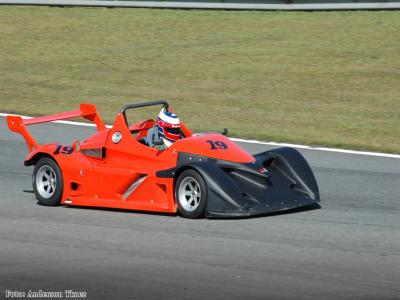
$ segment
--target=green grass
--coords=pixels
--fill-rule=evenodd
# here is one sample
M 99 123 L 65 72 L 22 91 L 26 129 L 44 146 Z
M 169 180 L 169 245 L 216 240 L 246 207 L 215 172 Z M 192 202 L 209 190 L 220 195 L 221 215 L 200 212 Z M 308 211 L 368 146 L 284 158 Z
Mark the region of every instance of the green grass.
M 400 11 L 323 12 L 282 12 L 126 9 L 21 7 L 0 6 L 0 111 L 39 115 L 75 109 L 80 102 L 95 103 L 108 124 L 112 122 L 119 108 L 127 103 L 153 99 L 167 98 L 184 121 L 196 131 L 215 130 L 228 127 L 232 136 L 279 141 L 392 152 L 400 153 Z

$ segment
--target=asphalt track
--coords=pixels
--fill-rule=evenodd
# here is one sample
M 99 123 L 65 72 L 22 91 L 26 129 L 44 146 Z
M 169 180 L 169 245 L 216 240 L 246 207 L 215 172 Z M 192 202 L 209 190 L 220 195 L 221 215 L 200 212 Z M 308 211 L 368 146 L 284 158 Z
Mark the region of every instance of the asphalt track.
M 31 191 L 31 168 L 24 167 L 22 162 L 27 150 L 21 137 L 7 130 L 4 118 L 0 118 L 0 291 L 5 298 L 4 291 L 59 291 L 70 290 L 87 292 L 87 299 L 400 299 L 400 159 L 300 150 L 310 162 L 319 183 L 322 198 L 321 209 L 306 210 L 257 218 L 229 220 L 188 220 L 177 216 L 98 209 L 38 206 Z M 40 142 L 58 141 L 65 142 L 83 138 L 93 132 L 93 128 L 56 124 L 31 126 L 34 134 Z M 242 144 L 248 151 L 257 152 L 270 148 L 264 145 Z

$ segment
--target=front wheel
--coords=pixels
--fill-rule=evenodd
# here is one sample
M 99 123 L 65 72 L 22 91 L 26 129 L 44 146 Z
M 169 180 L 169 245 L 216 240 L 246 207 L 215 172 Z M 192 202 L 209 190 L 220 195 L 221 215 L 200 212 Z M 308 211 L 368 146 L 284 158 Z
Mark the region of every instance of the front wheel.
M 206 184 L 202 176 L 196 171 L 192 169 L 189 169 L 182 172 L 179 176 L 176 182 L 175 187 L 175 197 L 178 207 L 179 212 L 185 217 L 194 219 L 204 217 L 205 213 L 205 209 L 207 196 L 207 191 Z
M 48 157 L 42 157 L 36 164 L 33 172 L 33 176 L 32 180 L 34 192 L 39 204 L 47 206 L 55 206 L 60 205 L 60 203 L 63 191 L 63 179 L 61 171 L 59 167 L 56 162 L 52 159 Z

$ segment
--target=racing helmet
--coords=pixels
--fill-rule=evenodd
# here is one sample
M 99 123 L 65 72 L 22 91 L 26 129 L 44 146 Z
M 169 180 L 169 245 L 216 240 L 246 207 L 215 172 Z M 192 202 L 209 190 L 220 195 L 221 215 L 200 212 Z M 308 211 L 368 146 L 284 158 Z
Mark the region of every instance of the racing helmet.
M 165 146 L 169 147 L 172 143 L 181 138 L 181 130 L 180 121 L 177 115 L 173 113 L 165 108 L 163 108 L 160 112 L 157 119 L 156 124 L 157 129 L 158 127 L 159 136 L 163 139 Z

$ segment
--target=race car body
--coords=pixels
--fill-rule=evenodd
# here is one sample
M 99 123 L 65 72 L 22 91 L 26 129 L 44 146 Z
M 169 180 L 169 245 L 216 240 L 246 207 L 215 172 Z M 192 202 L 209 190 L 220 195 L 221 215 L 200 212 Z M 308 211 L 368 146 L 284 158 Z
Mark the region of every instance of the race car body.
M 30 152 L 24 162 L 26 166 L 34 165 L 33 180 L 33 189 L 40 204 L 49 205 L 90 206 L 172 213 L 180 211 L 183 216 L 191 218 L 205 217 L 243 217 L 264 214 L 301 207 L 319 202 L 319 191 L 313 172 L 301 154 L 292 148 L 280 148 L 267 151 L 253 156 L 222 134 L 212 133 L 194 134 L 181 122 L 181 138 L 163 151 L 147 145 L 145 138 L 149 130 L 155 126 L 155 121 L 150 119 L 130 125 L 127 120 L 126 111 L 148 106 L 159 105 L 171 109 L 165 100 L 125 105 L 118 114 L 112 127 L 108 129 L 98 114 L 94 105 L 82 103 L 79 110 L 48 116 L 29 119 L 23 119 L 19 116 L 7 116 L 8 127 L 13 131 L 22 134 Z M 72 145 L 52 144 L 39 145 L 27 130 L 26 126 L 51 121 L 77 117 L 82 117 L 96 123 L 97 133 L 81 142 L 76 141 Z

